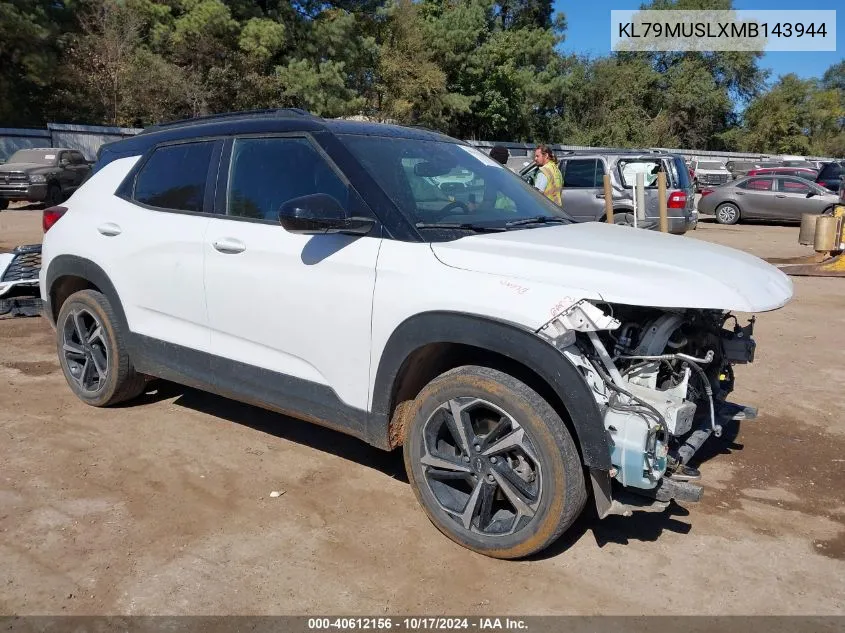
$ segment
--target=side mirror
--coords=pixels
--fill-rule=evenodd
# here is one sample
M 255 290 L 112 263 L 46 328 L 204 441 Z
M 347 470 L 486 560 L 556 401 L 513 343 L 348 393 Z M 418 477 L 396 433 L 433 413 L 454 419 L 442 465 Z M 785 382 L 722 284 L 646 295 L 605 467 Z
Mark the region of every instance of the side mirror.
M 817 195 L 816 192 L 811 189 L 811 191 L 810 189 L 806 195 L 806 198 L 810 198 L 816 195 Z
M 291 199 L 282 205 L 279 212 L 279 222 L 288 232 L 307 235 L 337 233 L 357 235 L 363 235 L 368 233 L 376 222 L 372 219 L 365 217 L 349 217 L 339 202 L 330 195 L 319 193 Z

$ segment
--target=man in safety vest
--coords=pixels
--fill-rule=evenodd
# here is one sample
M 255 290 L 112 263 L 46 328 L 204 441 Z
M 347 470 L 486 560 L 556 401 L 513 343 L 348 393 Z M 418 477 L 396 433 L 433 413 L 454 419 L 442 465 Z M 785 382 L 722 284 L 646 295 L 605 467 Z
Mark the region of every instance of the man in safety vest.
M 554 154 L 548 146 L 541 144 L 535 149 L 534 158 L 535 163 L 539 166 L 539 171 L 535 180 L 535 187 L 550 199 L 558 205 L 562 207 L 562 197 L 563 179 Z

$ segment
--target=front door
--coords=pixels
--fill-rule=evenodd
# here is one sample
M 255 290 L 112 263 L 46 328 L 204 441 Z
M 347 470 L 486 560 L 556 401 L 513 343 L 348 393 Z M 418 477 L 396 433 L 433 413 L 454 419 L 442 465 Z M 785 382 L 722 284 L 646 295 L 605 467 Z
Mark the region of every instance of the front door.
M 237 137 L 231 144 L 228 172 L 228 184 L 222 187 L 221 214 L 210 220 L 205 243 L 205 285 L 214 355 L 236 363 L 222 363 L 219 370 L 236 374 L 242 394 L 256 393 L 256 398 L 272 404 L 285 399 L 301 412 L 309 410 L 315 402 L 346 405 L 366 411 L 369 379 L 371 314 L 380 236 L 302 235 L 289 233 L 279 224 L 278 215 L 282 203 L 307 194 L 324 193 L 335 197 L 351 215 L 371 214 L 353 188 L 310 136 Z

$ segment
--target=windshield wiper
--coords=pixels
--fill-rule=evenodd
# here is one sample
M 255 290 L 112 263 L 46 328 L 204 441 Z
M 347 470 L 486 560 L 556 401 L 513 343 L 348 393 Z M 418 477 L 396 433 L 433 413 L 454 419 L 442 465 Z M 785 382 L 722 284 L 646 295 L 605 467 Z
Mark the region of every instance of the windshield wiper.
M 507 230 L 505 227 L 484 225 L 472 223 L 458 223 L 454 222 L 440 223 L 416 222 L 415 227 L 419 229 L 449 229 L 468 230 L 480 232 L 499 232 Z
M 514 227 L 532 224 L 565 223 L 568 221 L 563 218 L 554 216 L 536 216 L 534 217 L 524 218 L 507 222 L 505 225 L 506 228 Z

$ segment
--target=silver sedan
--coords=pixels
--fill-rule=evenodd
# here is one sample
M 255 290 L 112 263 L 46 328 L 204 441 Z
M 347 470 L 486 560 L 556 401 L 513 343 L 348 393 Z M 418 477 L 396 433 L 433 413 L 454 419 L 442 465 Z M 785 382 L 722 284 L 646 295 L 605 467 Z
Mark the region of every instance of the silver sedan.
M 800 222 L 803 213 L 823 213 L 838 203 L 838 196 L 814 183 L 798 177 L 790 176 L 767 175 L 763 176 L 744 177 L 716 188 L 702 196 L 698 203 L 699 214 L 715 215 L 717 223 L 726 224 L 734 224 L 743 219 L 765 219 Z

